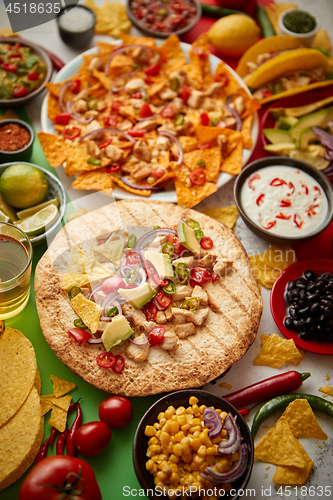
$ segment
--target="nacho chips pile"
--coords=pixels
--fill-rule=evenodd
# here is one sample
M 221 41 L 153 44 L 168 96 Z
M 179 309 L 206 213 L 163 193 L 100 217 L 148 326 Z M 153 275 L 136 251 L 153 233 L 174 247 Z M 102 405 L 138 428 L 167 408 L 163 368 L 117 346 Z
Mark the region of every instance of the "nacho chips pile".
M 294 399 L 288 406 L 283 414 L 275 424 L 273 428 L 268 431 L 255 448 L 254 457 L 262 461 L 277 465 L 277 468 L 273 478 L 274 484 L 304 484 L 314 464 L 300 443 L 297 438 L 311 438 L 315 439 L 326 440 L 327 436 L 320 427 L 317 421 L 309 403 L 306 399 Z
M 52 409 L 50 418 L 48 422 L 51 426 L 56 428 L 60 432 L 65 431 L 67 422 L 67 413 L 72 400 L 71 396 L 66 394 L 76 388 L 76 384 L 59 378 L 51 374 L 51 378 L 53 385 L 53 394 L 39 396 L 41 400 L 42 414 L 44 415 Z
M 304 356 L 304 352 L 296 347 L 294 340 L 290 339 L 289 340 L 281 338 L 279 335 L 273 334 L 269 336 L 265 334 L 261 335 L 262 348 L 256 357 L 253 361 L 253 365 L 260 366 L 267 366 L 279 368 L 285 363 L 289 363 L 297 365 L 301 362 Z
M 172 35 L 157 48 L 154 38 L 132 37 L 122 33 L 122 46 L 97 41 L 98 53 L 83 56 L 83 62 L 78 74 L 65 82 L 46 84 L 49 91 L 48 104 L 48 116 L 53 123 L 56 135 L 39 132 L 39 139 L 50 165 L 54 167 L 64 164 L 65 172 L 69 177 L 75 177 L 71 187 L 80 190 L 108 191 L 115 184 L 133 194 L 148 197 L 153 189 L 176 188 L 178 204 L 186 207 L 192 207 L 217 190 L 217 182 L 221 172 L 237 175 L 241 170 L 243 149 L 252 147 L 251 129 L 253 114 L 260 106 L 259 102 L 248 94 L 221 60 L 213 74 L 210 69 L 208 36 L 203 33 L 192 45 L 188 55 L 183 52 L 180 41 L 176 35 Z M 235 117 L 235 111 L 241 119 L 239 123 Z
M 29 340 L 20 332 L 11 328 L 6 328 L 3 333 L 3 322 L 0 322 L 0 491 L 17 481 L 30 466 L 33 462 L 39 450 L 42 441 L 44 429 L 44 422 L 41 411 L 40 396 L 41 382 L 33 347 Z
M 119 38 L 122 32 L 128 32 L 131 27 L 131 23 L 128 18 L 126 12 L 126 6 L 118 1 L 113 1 L 111 2 L 107 0 L 102 7 L 98 7 L 93 0 L 86 0 L 84 5 L 94 11 L 97 21 L 95 27 L 95 34 L 103 34 L 111 36 L 115 38 Z
M 273 244 L 267 251 L 262 254 L 249 256 L 251 264 L 254 270 L 255 276 L 261 285 L 269 289 L 271 289 L 274 283 L 282 271 L 297 261 L 294 250 L 290 247 L 280 247 Z

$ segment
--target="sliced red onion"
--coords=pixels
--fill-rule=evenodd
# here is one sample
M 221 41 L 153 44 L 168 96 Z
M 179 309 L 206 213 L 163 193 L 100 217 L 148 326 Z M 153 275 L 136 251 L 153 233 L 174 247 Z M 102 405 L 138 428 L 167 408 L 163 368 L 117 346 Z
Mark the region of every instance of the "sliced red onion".
M 70 81 L 66 82 L 60 87 L 60 89 L 58 99 L 58 101 L 60 109 L 62 112 L 63 113 L 67 112 L 67 110 L 65 104 L 63 100 L 64 95 L 68 87 L 71 86 L 72 82 Z
M 109 322 L 111 322 L 113 318 L 112 317 L 102 316 L 100 317 L 100 321 Z
M 120 86 L 115 85 L 120 81 L 118 80 L 122 80 L 132 76 L 138 72 L 136 71 L 131 71 L 133 72 L 125 73 L 115 80 L 112 84 L 112 85 L 111 89 L 113 93 L 119 93 L 124 88 L 125 84 Z
M 248 457 L 249 449 L 248 445 L 245 443 L 239 447 L 239 460 L 235 464 L 229 472 L 223 473 L 216 472 L 213 467 L 209 467 L 205 469 L 204 473 L 201 473 L 201 476 L 205 479 L 217 484 L 228 482 L 233 482 L 240 478 L 245 472 L 247 467 L 248 461 Z
M 97 292 L 101 291 L 102 287 L 102 283 L 100 286 L 99 284 L 96 288 L 95 287 L 89 295 L 88 298 L 88 300 L 92 300 L 94 296 Z
M 130 187 L 134 189 L 143 190 L 150 190 L 155 191 L 159 191 L 163 188 L 156 186 L 151 186 L 148 184 L 144 186 L 140 185 L 137 185 L 131 182 L 127 179 L 127 176 L 122 176 L 120 179 L 123 183 Z
M 333 173 L 333 164 L 330 165 L 324 170 L 321 172 L 324 173 L 325 175 L 329 175 Z
M 139 273 L 137 274 L 141 276 L 141 280 L 138 284 L 138 286 L 139 286 L 145 283 L 147 279 L 147 275 L 144 269 L 142 268 L 140 268 L 138 272 Z
M 149 338 L 145 337 L 146 338 L 140 341 L 138 341 L 138 340 L 134 338 L 135 339 L 129 339 L 132 343 L 140 347 L 142 347 L 148 344 L 148 339 Z
M 172 101 L 170 101 L 166 103 L 159 111 L 148 117 L 142 118 L 136 118 L 135 117 L 136 121 L 140 122 L 155 118 L 156 117 L 162 113 Z
M 221 107 L 225 109 L 228 111 L 232 114 L 236 121 L 236 129 L 237 131 L 241 131 L 242 129 L 242 121 L 237 111 L 228 105 L 224 105 Z
M 210 438 L 214 438 L 218 436 L 222 430 L 222 420 L 220 415 L 215 409 L 209 408 L 205 408 L 203 412 L 203 417 L 205 426 L 210 429 L 208 433 L 208 434 Z
M 103 310 L 103 316 L 109 317 L 107 315 L 107 313 L 111 308 L 116 307 L 118 311 L 119 314 L 122 315 L 122 309 L 119 302 L 116 300 L 112 298 L 110 299 L 112 300 L 106 301 L 105 298 L 103 302 L 102 302 L 101 306 Z M 104 305 L 103 307 L 103 303 L 105 301 Z
M 67 101 L 66 104 L 66 108 L 69 114 L 70 112 L 71 116 L 71 117 L 77 121 L 82 124 L 88 124 L 92 122 L 94 118 L 92 117 L 88 119 L 82 119 L 82 116 L 78 113 L 72 110 L 72 103 L 69 101 Z
M 80 143 L 86 138 L 91 135 L 104 132 L 110 132 L 114 134 L 114 135 L 118 134 L 121 135 L 134 144 L 136 142 L 135 139 L 125 132 L 114 128 L 106 127 L 102 128 L 91 131 L 86 134 L 80 138 L 79 143 Z
M 219 452 L 225 454 L 231 454 L 237 451 L 240 445 L 241 440 L 241 436 L 240 431 L 236 423 L 236 416 L 234 419 L 230 412 L 224 419 L 223 428 L 227 430 L 229 437 L 227 441 L 220 441 L 218 449 Z
M 160 228 L 158 229 L 154 229 L 148 232 L 140 238 L 139 239 L 136 244 L 135 249 L 137 251 L 143 250 L 147 245 L 147 244 L 152 242 L 155 238 L 159 236 L 159 235 L 166 236 L 170 235 L 177 236 L 177 232 L 174 230 L 170 228 Z
M 179 165 L 183 162 L 183 155 L 184 155 L 182 147 L 179 140 L 175 135 L 168 131 L 164 130 L 158 131 L 159 134 L 169 138 L 169 139 L 177 145 L 178 149 L 178 159 L 176 164 Z
M 139 44 L 132 44 L 134 45 L 130 45 L 123 47 L 121 47 L 115 50 L 108 59 L 105 66 L 105 73 L 108 77 L 109 73 L 110 64 L 113 58 L 117 55 L 128 50 L 136 48 L 142 48 L 149 51 L 154 54 L 157 54 L 160 58 L 160 54 L 156 50 L 151 47 Z
M 318 127 L 313 126 L 312 129 L 314 133 L 315 133 L 322 145 L 329 149 L 329 150 L 333 150 L 333 135 Z
M 128 271 L 132 271 L 133 269 L 134 268 L 127 264 L 123 265 L 122 265 L 119 270 L 122 276 L 125 278 Z
M 327 147 L 325 153 L 324 158 L 329 161 L 333 161 L 333 149 L 329 149 Z
M 102 339 L 100 338 L 92 338 L 88 340 L 88 343 L 91 344 L 98 344 L 102 343 Z

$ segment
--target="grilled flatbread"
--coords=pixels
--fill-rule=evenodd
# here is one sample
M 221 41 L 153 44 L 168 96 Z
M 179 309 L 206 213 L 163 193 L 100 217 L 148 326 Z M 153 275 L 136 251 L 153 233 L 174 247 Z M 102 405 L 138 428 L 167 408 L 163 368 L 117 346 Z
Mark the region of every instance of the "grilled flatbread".
M 55 354 L 75 373 L 94 386 L 104 391 L 127 396 L 145 396 L 175 390 L 198 387 L 221 375 L 244 355 L 255 339 L 262 311 L 262 301 L 260 291 L 244 248 L 231 230 L 222 224 L 198 212 L 158 201 L 128 200 L 111 204 L 72 221 L 60 231 L 38 264 L 35 277 L 36 303 L 44 336 Z M 85 251 L 96 246 L 97 236 L 108 234 L 122 227 L 142 226 L 142 233 L 155 226 L 172 228 L 181 219 L 197 219 L 206 236 L 210 236 L 214 242 L 214 253 L 223 261 L 232 262 L 232 266 L 227 274 L 203 285 L 209 297 L 210 312 L 203 326 L 197 326 L 195 335 L 179 340 L 179 347 L 174 353 L 154 347 L 150 348 L 148 360 L 138 364 L 125 355 L 127 340 L 112 349 L 113 354 L 122 354 L 126 360 L 124 370 L 118 374 L 109 369 L 101 368 L 96 364 L 96 356 L 105 350 L 101 344 L 95 345 L 77 342 L 67 332 L 73 325 L 73 320 L 77 317 L 70 303 L 67 292 L 61 288 L 62 278 L 67 269 L 73 247 L 78 245 Z

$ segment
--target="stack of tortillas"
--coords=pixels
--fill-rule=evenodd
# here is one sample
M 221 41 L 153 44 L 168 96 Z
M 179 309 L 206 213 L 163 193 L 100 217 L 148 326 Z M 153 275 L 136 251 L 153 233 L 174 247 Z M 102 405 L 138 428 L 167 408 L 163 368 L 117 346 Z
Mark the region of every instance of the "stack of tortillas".
M 39 450 L 43 438 L 44 422 L 41 413 L 40 397 L 41 383 L 40 375 L 37 366 L 34 349 L 30 341 L 20 332 L 11 328 L 6 328 L 3 334 L 0 327 L 0 491 L 19 479 L 33 462 Z

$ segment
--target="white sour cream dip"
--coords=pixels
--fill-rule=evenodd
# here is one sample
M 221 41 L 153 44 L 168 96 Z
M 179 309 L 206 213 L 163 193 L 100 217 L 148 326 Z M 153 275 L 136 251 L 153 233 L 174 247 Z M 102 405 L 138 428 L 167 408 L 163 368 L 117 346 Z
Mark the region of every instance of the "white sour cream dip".
M 243 184 L 240 195 L 242 207 L 247 216 L 259 227 L 280 236 L 302 236 L 312 232 L 324 221 L 328 208 L 327 198 L 320 184 L 312 177 L 302 170 L 287 166 L 278 165 L 270 167 L 265 167 L 251 174 Z
M 59 19 L 59 26 L 63 29 L 70 32 L 77 33 L 82 32 L 87 30 L 93 26 L 95 21 L 94 15 L 86 9 L 77 6 L 65 11 L 61 15 Z

